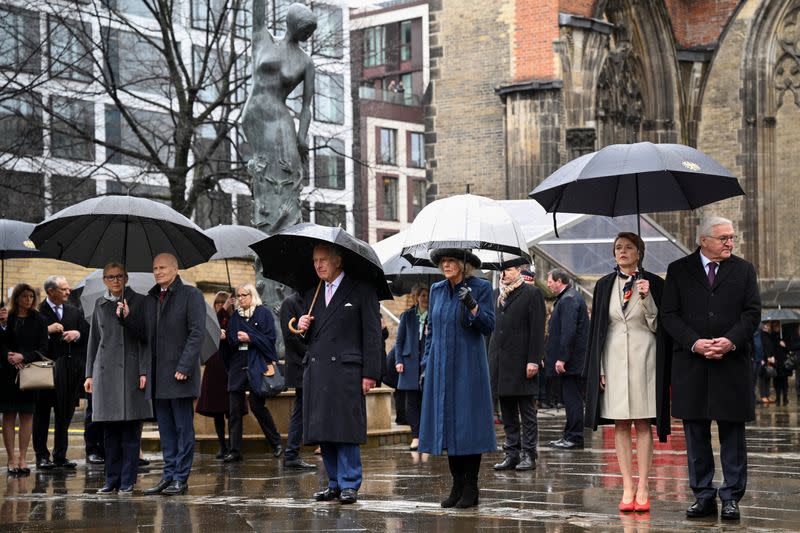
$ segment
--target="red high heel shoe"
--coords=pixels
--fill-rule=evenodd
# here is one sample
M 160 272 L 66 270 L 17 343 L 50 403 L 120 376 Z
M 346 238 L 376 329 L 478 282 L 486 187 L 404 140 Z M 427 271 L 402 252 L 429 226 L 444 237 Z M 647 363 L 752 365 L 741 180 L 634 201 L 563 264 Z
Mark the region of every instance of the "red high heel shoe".
M 641 504 L 639 504 L 634 498 L 634 508 L 633 510 L 637 512 L 649 512 L 650 510 L 650 501 L 649 496 L 645 503 Z
M 619 505 L 618 506 L 619 511 L 624 512 L 631 512 L 635 510 L 635 495 L 634 498 L 631 502 L 626 503 L 625 504 L 621 498 Z

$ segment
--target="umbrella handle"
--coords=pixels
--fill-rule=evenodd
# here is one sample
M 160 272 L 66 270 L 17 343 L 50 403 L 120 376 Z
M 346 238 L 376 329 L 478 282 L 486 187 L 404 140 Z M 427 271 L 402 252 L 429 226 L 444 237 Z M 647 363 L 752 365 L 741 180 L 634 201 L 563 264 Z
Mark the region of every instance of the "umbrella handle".
M 292 317 L 288 323 L 287 326 L 290 331 L 295 334 L 304 334 L 306 330 L 304 329 L 295 328 L 294 325 L 296 321 L 296 317 Z M 323 282 L 324 280 L 320 279 L 310 306 L 307 314 L 311 315 L 310 314 L 313 309 Z

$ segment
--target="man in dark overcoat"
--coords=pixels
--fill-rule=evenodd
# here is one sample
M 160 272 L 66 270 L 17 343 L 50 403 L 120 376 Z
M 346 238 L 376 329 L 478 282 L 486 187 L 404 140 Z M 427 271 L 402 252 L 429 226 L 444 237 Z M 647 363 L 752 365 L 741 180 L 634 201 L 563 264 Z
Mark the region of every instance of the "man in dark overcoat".
M 321 244 L 314 247 L 313 260 L 317 275 L 324 283 L 313 309 L 298 321 L 299 329 L 305 331 L 304 339 L 308 348 L 304 357 L 303 396 L 303 434 L 305 444 L 319 444 L 329 480 L 327 488 L 314 494 L 316 501 L 327 501 L 338 499 L 342 504 L 355 503 L 362 479 L 362 470 L 359 444 L 366 442 L 367 432 L 366 407 L 366 395 L 380 377 L 382 349 L 379 303 L 375 289 L 366 282 L 347 275 L 340 250 L 333 245 Z M 303 309 L 309 309 L 315 290 L 309 290 L 305 295 Z
M 81 310 L 67 302 L 71 291 L 69 284 L 63 276 L 49 276 L 43 284 L 47 297 L 40 305 L 39 310 L 47 323 L 49 339 L 47 357 L 55 361 L 54 380 L 55 389 L 39 391 L 34 412 L 32 436 L 37 468 L 45 470 L 55 468 L 75 469 L 76 463 L 67 459 L 68 439 L 68 432 L 81 391 L 85 364 L 86 344 L 90 327 Z M 47 444 L 51 409 L 54 414 L 54 441 L 52 459 Z
M 701 222 L 697 240 L 699 247 L 695 252 L 669 265 L 661 307 L 661 323 L 673 340 L 671 371 L 672 397 L 672 415 L 683 420 L 686 442 L 690 486 L 696 498 L 695 503 L 686 510 L 687 518 L 717 514 L 716 493 L 722 500 L 722 519 L 739 519 L 738 502 L 745 493 L 747 471 L 745 423 L 755 418 L 751 381 L 752 368 L 750 355 L 751 339 L 760 319 L 760 299 L 755 270 L 752 264 L 732 254 L 735 236 L 731 221 L 716 216 Z M 720 444 L 720 454 L 724 480 L 718 491 L 713 485 L 714 467 L 710 427 L 712 421 L 717 421 Z
M 153 272 L 156 284 L 148 293 L 138 315 L 134 313 L 124 319 L 124 324 L 135 329 L 147 339 L 152 351 L 152 386 L 154 405 L 164 462 L 164 468 L 161 481 L 153 487 L 145 490 L 144 494 L 158 494 L 171 495 L 184 494 L 188 489 L 188 479 L 192 465 L 195 442 L 193 400 L 199 396 L 201 382 L 200 355 L 205 329 L 205 302 L 201 291 L 194 287 L 184 284 L 178 274 L 178 262 L 175 256 L 164 252 L 153 259 Z
M 289 321 L 294 317 L 299 317 L 307 310 L 303 308 L 303 297 L 298 293 L 294 293 L 283 301 L 280 308 L 279 317 L 285 350 L 285 374 L 286 386 L 295 389 L 295 397 L 290 418 L 287 439 L 287 443 L 284 455 L 284 467 L 296 469 L 315 469 L 316 465 L 303 460 L 299 454 L 302 443 L 303 427 L 303 368 L 302 361 L 307 347 L 298 336 L 293 334 L 288 328 Z
M 550 446 L 561 449 L 582 449 L 584 445 L 583 430 L 583 416 L 584 404 L 581 381 L 589 333 L 589 319 L 587 307 L 583 298 L 571 284 L 569 276 L 564 270 L 554 269 L 548 273 L 547 284 L 550 291 L 557 295 L 548 326 L 546 349 L 545 369 L 548 376 L 560 378 L 562 394 L 566 412 L 566 422 L 562 439 L 550 442 Z
M 506 455 L 501 462 L 494 465 L 494 470 L 534 470 L 538 454 L 537 448 L 538 432 L 537 412 L 534 398 L 538 391 L 538 379 L 539 363 L 544 355 L 544 330 L 546 318 L 545 302 L 541 293 L 534 285 L 525 283 L 521 275 L 522 267 L 512 266 L 502 271 L 500 290 L 496 300 L 495 323 L 489 346 L 489 363 L 493 394 L 499 401 L 505 434 L 504 450 Z

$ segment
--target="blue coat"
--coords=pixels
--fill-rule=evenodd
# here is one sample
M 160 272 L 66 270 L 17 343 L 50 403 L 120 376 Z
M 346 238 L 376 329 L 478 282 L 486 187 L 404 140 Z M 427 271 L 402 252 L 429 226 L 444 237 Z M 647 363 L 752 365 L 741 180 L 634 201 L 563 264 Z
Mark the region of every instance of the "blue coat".
M 402 313 L 398 328 L 396 343 L 394 351 L 395 355 L 395 364 L 404 364 L 404 372 L 398 374 L 398 383 L 396 389 L 401 390 L 419 390 L 419 375 L 421 355 L 420 351 L 419 328 L 419 321 L 416 305 Z
M 446 449 L 449 455 L 468 455 L 496 451 L 492 400 L 485 339 L 493 330 L 495 319 L 491 285 L 487 281 L 474 277 L 469 277 L 453 289 L 447 280 L 436 283 L 430 289 L 429 329 L 422 366 L 425 376 L 419 438 L 419 451 L 439 455 Z M 475 317 L 459 301 L 457 291 L 466 283 L 480 308 Z
M 276 331 L 272 314 L 264 305 L 258 305 L 254 310 L 250 318 L 246 319 L 234 311 L 231 316 L 228 324 L 226 337 L 230 347 L 224 354 L 226 365 L 228 369 L 228 392 L 250 390 L 247 370 L 256 367 L 254 359 L 258 357 L 262 358 L 269 363 L 277 362 L 278 358 L 275 346 L 276 336 Z M 250 338 L 247 350 L 239 350 L 238 331 L 246 332 Z M 253 379 L 259 379 L 256 374 Z
M 545 364 L 547 376 L 555 376 L 555 364 L 557 360 L 565 361 L 565 375 L 582 375 L 589 337 L 589 317 L 586 304 L 582 296 L 572 286 L 568 286 L 558 296 L 549 321 L 548 334 L 546 344 L 546 357 Z

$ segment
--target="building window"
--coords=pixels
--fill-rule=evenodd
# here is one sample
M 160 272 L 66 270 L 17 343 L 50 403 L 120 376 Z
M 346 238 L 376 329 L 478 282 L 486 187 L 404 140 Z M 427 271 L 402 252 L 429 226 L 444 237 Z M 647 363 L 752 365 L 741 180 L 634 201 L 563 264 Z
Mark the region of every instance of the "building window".
M 155 185 L 138 182 L 129 182 L 118 180 L 108 180 L 106 183 L 106 190 L 107 194 L 122 195 L 127 195 L 146 198 L 153 200 L 171 207 L 170 190 L 168 186 Z
M 30 72 L 40 72 L 40 35 L 38 14 L 26 11 L 1 8 L 0 13 L 0 68 Z
M 87 199 L 92 198 L 96 196 L 96 181 L 90 177 L 78 178 L 78 177 L 54 175 L 50 177 L 49 183 L 50 195 L 52 199 L 51 211 L 56 212 Z
M 407 105 L 414 105 L 413 77 L 412 73 L 403 74 L 400 78 L 400 83 L 398 87 L 398 93 L 400 93 L 404 104 Z
M 407 61 L 411 59 L 412 55 L 412 25 L 411 21 L 403 21 L 400 25 L 400 61 Z
M 363 61 L 364 67 L 373 67 L 385 64 L 386 38 L 385 29 L 382 25 L 364 30 L 363 35 Z
M 379 207 L 377 215 L 379 220 L 387 220 L 394 221 L 398 220 L 398 178 L 390 176 L 378 176 L 378 193 Z
M 380 241 L 390 237 L 397 234 L 399 232 L 396 230 L 390 230 L 377 228 L 376 231 L 376 241 Z
M 0 168 L 0 196 L 2 196 L 3 210 L 3 218 L 35 223 L 41 222 L 44 217 L 44 184 L 42 175 L 12 171 Z
M 150 152 L 135 133 L 128 120 L 123 119 L 117 107 L 107 105 L 105 112 L 106 136 L 106 156 L 110 163 L 145 166 L 150 158 Z M 160 161 L 165 164 L 174 165 L 173 136 L 175 125 L 169 114 L 133 109 L 129 109 L 131 119 L 147 143 L 157 154 Z M 115 149 L 116 146 L 134 154 L 123 153 Z
M 212 150 L 212 146 L 222 132 L 222 126 L 208 123 L 200 126 L 197 131 L 193 148 L 195 157 L 196 166 L 194 171 L 197 178 L 198 175 L 207 176 L 213 176 L 219 178 L 230 174 L 231 164 L 231 143 L 227 137 L 223 137 L 215 149 Z M 227 135 L 228 131 L 223 133 Z
M 195 222 L 202 228 L 209 228 L 221 224 L 231 224 L 233 212 L 232 205 L 232 196 L 220 190 L 207 190 L 199 193 L 195 209 L 194 218 Z
M 309 201 L 301 201 L 301 222 L 310 222 L 310 217 L 311 209 Z
M 42 102 L 38 95 L 31 93 L 27 93 L 17 96 L 3 96 L 0 100 L 0 151 L 8 152 L 18 155 L 26 155 L 31 156 L 42 155 L 43 143 Z
M 397 129 L 379 128 L 379 153 L 378 162 L 382 164 L 395 165 L 397 164 L 397 154 L 396 141 Z
M 335 58 L 339 58 L 343 57 L 343 31 L 342 10 L 332 5 L 318 4 L 314 6 L 314 11 L 317 16 L 318 26 L 313 36 L 313 53 L 322 56 Z
M 83 23 L 76 21 L 69 21 L 69 26 L 65 25 L 64 21 L 58 22 L 51 18 L 48 22 L 50 26 L 49 64 L 50 74 L 57 77 L 62 77 L 79 81 L 88 82 L 92 80 L 93 61 L 90 41 L 92 33 L 91 26 L 87 23 Z
M 220 96 L 220 89 L 223 85 L 226 69 L 223 62 L 228 58 L 221 56 L 228 51 L 213 50 L 209 51 L 206 58 L 206 49 L 198 46 L 193 46 L 193 75 L 194 83 L 198 85 L 198 97 L 199 101 L 208 103 L 213 102 Z M 231 80 L 232 84 L 228 86 L 228 92 L 234 88 L 237 81 L 245 81 L 243 80 Z
M 318 73 L 316 79 L 316 91 L 314 96 L 315 110 L 315 119 L 321 121 L 342 124 L 344 123 L 344 99 L 343 76 L 339 74 Z
M 214 32 L 217 27 L 222 29 L 227 27 L 227 21 L 229 6 L 227 0 L 191 0 L 191 24 L 194 29 L 206 30 Z M 220 17 L 224 18 L 220 25 Z
M 153 18 L 153 14 L 147 4 L 158 6 L 158 1 L 154 5 L 152 1 L 148 2 L 145 0 L 103 0 L 103 3 L 111 10 L 126 14 L 149 18 Z
M 170 73 L 164 56 L 159 49 L 164 46 L 159 39 L 152 37 L 146 39 L 132 32 L 104 28 L 103 32 L 106 36 L 109 53 L 108 75 L 117 87 L 123 90 L 135 90 L 147 93 L 168 96 L 170 92 Z M 150 42 L 156 42 L 155 46 Z
M 410 178 L 408 180 L 408 222 L 414 221 L 414 219 L 425 206 L 427 197 L 427 180 L 423 178 Z
M 314 155 L 314 166 L 315 186 L 319 188 L 341 189 L 345 189 L 345 162 L 344 143 L 338 139 L 329 139 L 318 137 L 314 137 L 314 144 L 315 148 Z
M 315 220 L 316 224 L 333 227 L 340 227 L 346 230 L 346 209 L 345 205 L 316 202 L 314 206 Z
M 51 151 L 54 156 L 74 160 L 94 160 L 95 156 L 94 141 L 95 133 L 94 104 L 90 102 L 60 97 L 52 97 L 50 106 L 51 122 Z
M 414 132 L 409 132 L 408 139 L 408 161 L 407 165 L 410 167 L 421 168 L 425 168 L 424 143 L 424 136 L 422 133 Z

